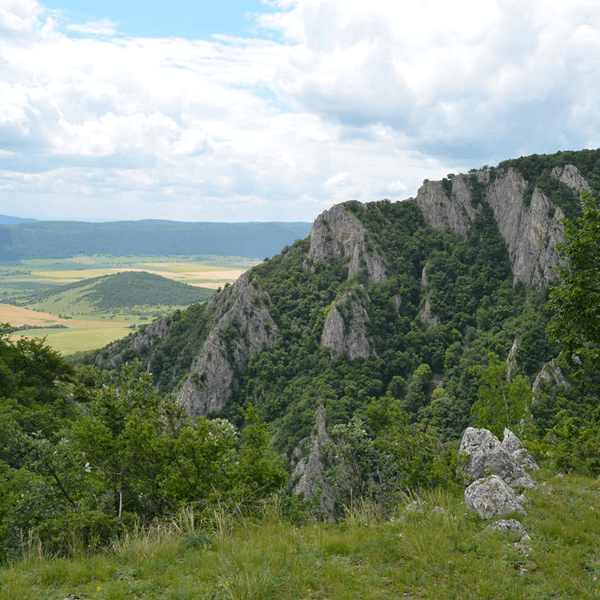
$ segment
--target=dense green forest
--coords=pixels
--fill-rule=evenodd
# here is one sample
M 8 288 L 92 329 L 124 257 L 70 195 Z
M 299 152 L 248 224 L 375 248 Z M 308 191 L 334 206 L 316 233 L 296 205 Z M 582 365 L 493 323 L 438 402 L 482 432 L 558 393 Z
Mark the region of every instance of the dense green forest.
M 47 221 L 24 222 L 8 225 L 0 225 L 0 262 L 45 258 L 65 258 L 83 255 L 105 254 L 115 256 L 142 255 L 215 255 L 257 258 L 269 257 L 279 252 L 281 248 L 299 238 L 303 238 L 310 233 L 311 224 L 299 222 L 247 223 L 193 223 L 152 220 L 98 223 Z
M 221 413 L 191 419 L 176 397 L 218 316 L 227 312 L 231 298 L 224 291 L 208 303 L 193 305 L 163 320 L 169 334 L 149 336 L 145 330 L 86 358 L 87 365 L 73 366 L 38 340 L 11 340 L 9 326 L 0 331 L 0 548 L 3 559 L 18 556 L 28 535 L 49 552 L 67 554 L 76 547 L 101 548 L 138 525 L 172 517 L 185 508 L 207 523 L 217 514 L 257 516 L 276 493 L 282 515 L 296 523 L 320 515 L 318 502 L 307 503 L 286 493 L 289 461 L 299 441 L 312 433 L 317 407 L 325 407 L 331 439 L 327 451 L 327 480 L 337 491 L 335 517 L 342 518 L 357 501 L 373 502 L 385 516 L 409 493 L 455 486 L 458 442 L 466 426 L 487 427 L 499 436 L 507 425 L 527 443 L 529 449 L 551 469 L 599 476 L 600 421 L 598 413 L 599 351 L 597 301 L 600 284 L 600 209 L 594 198 L 584 197 L 578 219 L 566 224 L 568 243 L 560 247 L 570 266 L 550 288 L 527 287 L 513 279 L 509 254 L 491 211 L 482 196 L 479 211 L 466 237 L 430 228 L 416 202 L 349 202 L 344 207 L 366 227 L 366 249 L 385 257 L 387 278 L 381 283 L 371 280 L 366 266 L 349 279 L 349 256 L 327 262 L 310 258 L 310 239 L 299 240 L 248 272 L 249 285 L 263 288 L 270 316 L 279 333 L 275 344 L 255 354 L 236 374 L 231 396 Z M 352 303 L 365 307 L 371 351 L 367 358 L 334 357 L 321 343 L 325 320 L 336 302 L 348 328 L 352 321 Z M 233 319 L 218 334 L 232 358 L 239 347 L 240 323 Z M 545 365 L 554 360 L 552 375 L 532 386 Z M 425 305 L 438 320 L 433 324 L 424 317 Z

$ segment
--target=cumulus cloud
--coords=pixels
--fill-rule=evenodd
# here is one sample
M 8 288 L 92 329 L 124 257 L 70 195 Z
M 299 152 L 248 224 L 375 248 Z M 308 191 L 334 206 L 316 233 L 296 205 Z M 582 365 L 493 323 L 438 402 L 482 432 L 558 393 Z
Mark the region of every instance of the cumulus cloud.
M 424 0 L 413 4 L 373 0 L 275 0 L 272 12 L 255 17 L 262 30 L 279 36 L 241 40 L 217 35 L 209 40 L 131 38 L 119 32 L 114 21 L 72 23 L 33 0 L 0 0 L 0 185 L 2 212 L 40 218 L 57 217 L 166 218 L 192 220 L 310 220 L 333 203 L 353 198 L 364 201 L 413 195 L 421 181 L 521 154 L 600 146 L 599 85 L 600 37 L 600 5 L 591 0 L 532 0 L 526 3 L 514 0 Z

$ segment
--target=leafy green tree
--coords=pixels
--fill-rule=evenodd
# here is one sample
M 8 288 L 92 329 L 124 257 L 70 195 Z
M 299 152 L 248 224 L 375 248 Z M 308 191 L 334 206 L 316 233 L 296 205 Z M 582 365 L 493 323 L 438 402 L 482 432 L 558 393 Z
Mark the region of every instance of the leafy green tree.
M 563 220 L 567 242 L 558 246 L 569 265 L 557 267 L 560 277 L 560 283 L 550 291 L 549 307 L 554 313 L 548 329 L 551 339 L 561 342 L 567 359 L 576 365 L 594 368 L 600 367 L 600 207 L 597 199 L 584 192 L 582 196 L 583 216 L 578 218 L 576 223 L 568 219 Z
M 525 424 L 529 422 L 527 411 L 531 403 L 532 393 L 527 379 L 520 375 L 508 378 L 508 363 L 501 360 L 495 353 L 490 353 L 488 367 L 478 366 L 472 368 L 473 373 L 478 376 L 480 385 L 477 394 L 478 399 L 473 405 L 471 411 L 477 427 L 485 427 L 498 437 L 502 436 L 505 426 L 521 435 L 525 435 Z

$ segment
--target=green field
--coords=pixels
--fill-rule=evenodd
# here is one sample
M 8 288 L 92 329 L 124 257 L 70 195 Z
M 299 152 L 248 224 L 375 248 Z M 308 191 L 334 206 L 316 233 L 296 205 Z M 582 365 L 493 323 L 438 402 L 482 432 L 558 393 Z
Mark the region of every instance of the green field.
M 44 337 L 48 345 L 65 356 L 73 355 L 79 352 L 85 352 L 103 347 L 123 337 L 132 331 L 128 325 L 120 324 L 114 327 L 108 328 L 58 329 L 33 329 L 23 332 L 18 332 L 24 337 Z

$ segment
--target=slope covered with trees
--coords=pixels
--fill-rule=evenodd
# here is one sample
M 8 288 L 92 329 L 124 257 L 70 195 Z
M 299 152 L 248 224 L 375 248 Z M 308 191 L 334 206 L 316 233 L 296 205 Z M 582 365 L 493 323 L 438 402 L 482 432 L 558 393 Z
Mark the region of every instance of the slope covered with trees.
M 5 557 L 18 552 L 23 534 L 28 531 L 51 551 L 68 552 L 74 542 L 97 547 L 131 528 L 136 519 L 149 523 L 188 509 L 208 523 L 215 514 L 257 515 L 275 491 L 283 513 L 292 520 L 318 512 L 318 500 L 304 506 L 284 491 L 290 463 L 302 457 L 319 407 L 324 406 L 330 438 L 322 451 L 326 484 L 336 491 L 335 516 L 340 517 L 360 499 L 374 502 L 380 515 L 390 514 L 408 492 L 455 485 L 458 440 L 467 426 L 487 427 L 499 435 L 508 425 L 552 468 L 600 476 L 598 403 L 597 328 L 585 324 L 599 320 L 595 300 L 600 282 L 596 241 L 600 207 L 588 196 L 581 208 L 581 220 L 564 224 L 563 267 L 559 281 L 543 287 L 543 277 L 528 286 L 514 274 L 521 258 L 503 221 L 497 181 L 515 180 L 514 197 L 523 205 L 527 182 L 501 169 L 493 178 L 485 171 L 429 184 L 420 201 L 359 203 L 353 201 L 334 207 L 316 219 L 311 238 L 298 241 L 256 267 L 207 302 L 190 306 L 87 358 L 90 364 L 74 369 L 40 342 L 10 340 L 7 329 L 0 338 L 0 459 L 0 533 Z M 550 209 L 559 209 L 536 187 L 530 206 L 544 209 L 533 224 L 557 227 Z M 439 212 L 464 204 L 445 221 L 423 208 L 425 200 Z M 581 277 L 590 288 L 581 296 Z M 452 222 L 456 228 L 431 225 Z

